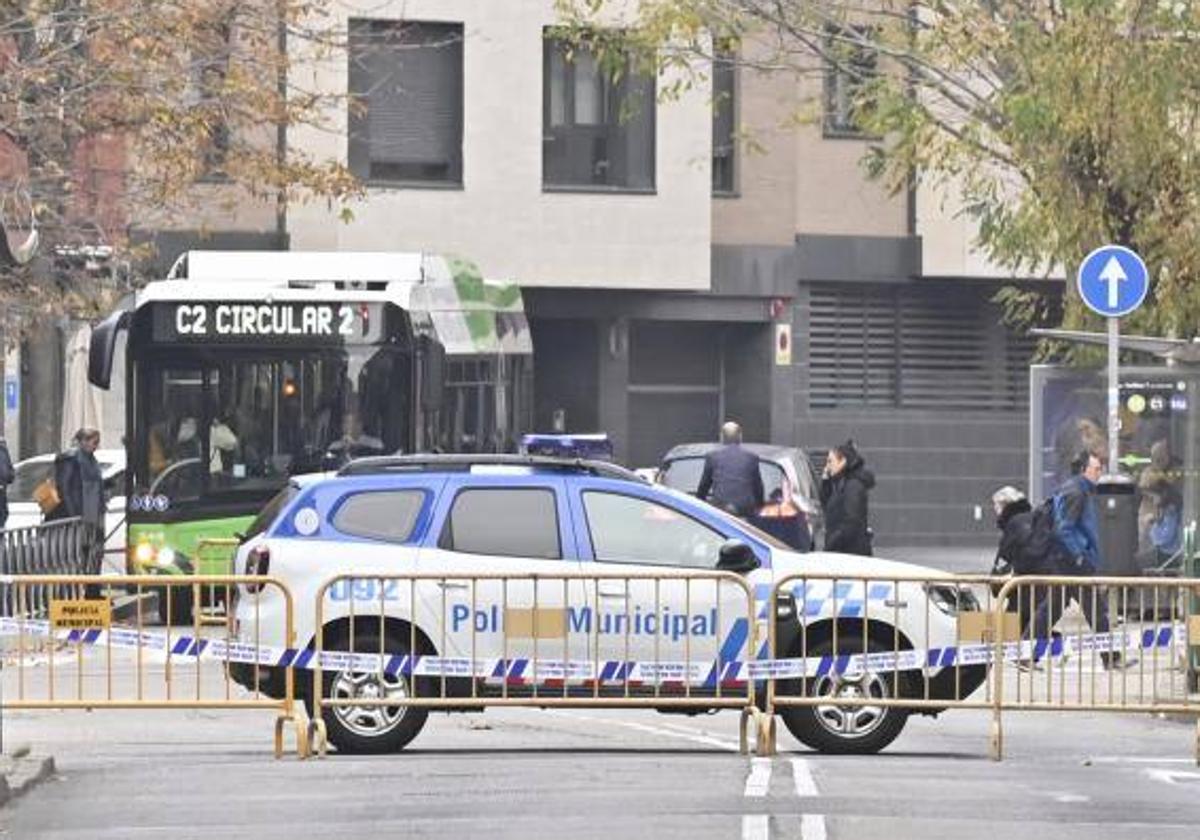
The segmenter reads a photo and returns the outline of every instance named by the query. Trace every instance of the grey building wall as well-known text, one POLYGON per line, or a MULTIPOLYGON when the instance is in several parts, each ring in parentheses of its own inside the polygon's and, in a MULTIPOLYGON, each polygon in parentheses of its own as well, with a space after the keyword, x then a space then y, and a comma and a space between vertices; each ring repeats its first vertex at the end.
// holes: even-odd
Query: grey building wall
POLYGON ((1032 343, 1007 330, 992 299, 1000 283, 959 280, 933 282, 919 278, 920 249, 908 238, 803 237, 798 240, 800 278, 793 313, 795 359, 793 440, 808 450, 819 467, 828 447, 852 437, 879 481, 870 501, 877 546, 987 545, 996 539, 989 498, 1003 484, 1022 486, 1028 463, 1027 364, 1032 343), (848 356, 844 378, 868 382, 858 393, 830 386, 831 343, 848 356), (853 301, 846 316, 830 321, 830 301, 838 298, 853 301))

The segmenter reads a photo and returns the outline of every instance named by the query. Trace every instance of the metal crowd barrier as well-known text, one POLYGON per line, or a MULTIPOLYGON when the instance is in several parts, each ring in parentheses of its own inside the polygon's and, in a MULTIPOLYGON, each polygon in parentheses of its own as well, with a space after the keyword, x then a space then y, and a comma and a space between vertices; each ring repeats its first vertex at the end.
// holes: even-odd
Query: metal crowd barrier
POLYGON ((1200 698, 1188 692, 1188 649, 1200 643, 1200 614, 1193 610, 1200 591, 1200 579, 1046 576, 1012 578, 1005 583, 996 599, 1017 613, 1019 633, 995 640, 992 753, 997 760, 1003 755, 1002 712, 1023 710, 1197 714, 1196 757, 1200 764, 1200 698))
POLYGON ((743 577, 727 573, 663 573, 532 573, 340 575, 324 582, 316 594, 310 742, 323 755, 328 738, 327 718, 377 715, 380 708, 414 707, 471 710, 495 706, 691 709, 733 708, 742 711, 740 737, 743 753, 748 750, 747 724, 752 722, 760 736, 766 726, 757 705, 755 682, 736 672, 744 650, 758 650, 755 594, 743 577), (347 695, 338 686, 371 676, 381 686, 397 673, 407 675, 404 696, 347 695))
MULTIPOLYGON (((234 556, 241 543, 237 538, 203 538, 197 541, 194 560, 197 573, 204 574, 235 574, 239 571, 233 568, 234 556)), ((218 625, 225 624, 232 620, 231 602, 223 588, 217 584, 207 584, 202 589, 203 601, 198 600, 193 602, 194 608, 199 614, 200 623, 208 625, 218 625)))
POLYGON ((777 714, 792 728, 792 716, 806 715, 794 725, 814 730, 826 727, 849 735, 869 732, 890 714, 935 713, 951 708, 992 709, 992 701, 987 662, 996 619, 995 579, 985 576, 955 576, 798 574, 779 579, 770 595, 767 657, 770 662, 766 692, 770 726, 764 752, 775 751, 777 714))
MULTIPOLYGON (((93 575, 98 573, 102 547, 94 544, 96 537, 78 517, 0 531, 0 575, 93 575)), ((64 582, 37 586, 27 589, 20 608, 27 617, 46 617, 51 598, 82 596, 84 583, 72 584, 70 589, 64 582)), ((6 587, 0 595, 0 616, 16 616, 20 614, 11 590, 6 587)))
MULTIPOLYGON (((894 707, 904 713, 930 713, 948 709, 986 709, 992 712, 991 750, 994 758, 1002 758, 1004 711, 1130 712, 1200 714, 1200 698, 1188 694, 1188 649, 1200 643, 1200 616, 1193 609, 1200 579, 1116 578, 1069 576, 1022 578, 798 575, 779 580, 771 594, 768 655, 765 711, 771 722, 763 751, 774 751, 776 715, 789 715, 802 708, 832 724, 877 716, 894 707), (785 620, 793 615, 808 619, 799 623, 785 620)), ((1196 755, 1200 763, 1200 722, 1197 718, 1196 755)))
POLYGON ((273 664, 270 652, 259 644, 262 637, 286 639, 288 647, 294 645, 293 599, 288 588, 274 578, 239 576, 111 576, 105 580, 138 596, 157 591, 169 596, 176 588, 187 588, 198 601, 202 587, 221 587, 229 604, 239 584, 275 588, 285 603, 284 627, 263 627, 256 610, 241 629, 241 644, 228 632, 203 627, 196 610, 189 625, 174 627, 170 614, 166 626, 145 627, 140 610, 128 622, 113 621, 110 599, 80 597, 92 575, 21 575, 0 578, 15 614, 0 618, 0 636, 8 663, 3 670, 5 710, 36 709, 236 709, 276 711, 274 745, 276 758, 283 754, 285 726, 294 726, 297 750, 302 758, 308 755, 307 725, 296 709, 293 670, 285 668, 282 697, 269 697, 258 688, 261 668, 273 664), (230 667, 236 664, 252 673, 251 690, 235 686, 230 667), (45 618, 33 605, 46 598, 45 618))

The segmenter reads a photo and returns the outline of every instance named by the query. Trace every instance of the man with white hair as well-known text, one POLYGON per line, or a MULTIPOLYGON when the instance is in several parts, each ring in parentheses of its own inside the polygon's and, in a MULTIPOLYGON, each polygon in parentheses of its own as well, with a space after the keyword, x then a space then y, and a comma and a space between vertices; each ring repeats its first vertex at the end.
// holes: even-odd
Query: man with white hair
POLYGON ((726 511, 743 518, 748 518, 757 512, 764 504, 764 489, 758 457, 742 447, 742 430, 736 422, 728 421, 721 427, 720 434, 722 446, 706 456, 702 475, 697 490, 697 496, 726 511))

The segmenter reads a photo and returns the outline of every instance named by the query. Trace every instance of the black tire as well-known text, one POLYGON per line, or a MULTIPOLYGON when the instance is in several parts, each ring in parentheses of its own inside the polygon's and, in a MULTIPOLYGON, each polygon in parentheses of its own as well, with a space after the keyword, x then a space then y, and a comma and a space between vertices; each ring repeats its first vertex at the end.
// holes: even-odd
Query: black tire
MULTIPOLYGON (((907 721, 908 711, 898 707, 831 706, 795 706, 783 708, 780 713, 784 723, 793 736, 807 746, 822 753, 839 754, 874 754, 888 746, 899 736, 907 721), (854 712, 852 725, 862 730, 857 733, 835 730, 848 728, 846 716, 854 712)), ((896 683, 891 672, 873 675, 869 673, 860 681, 850 680, 840 687, 832 676, 801 681, 790 682, 781 694, 828 692, 842 687, 857 690, 882 699, 893 696, 896 683)), ((833 655, 832 642, 822 642, 809 649, 809 657, 833 655)), ((839 649, 843 652, 863 650, 861 639, 840 639, 839 649)), ((890 652, 891 648, 869 639, 867 650, 872 653, 890 652)), ((906 692, 903 675, 898 683, 902 693, 906 692)))
POLYGON ((163 587, 156 590, 157 598, 157 612, 161 624, 167 625, 169 620, 174 626, 189 625, 193 624, 193 595, 191 586, 180 585, 163 587), (168 601, 170 605, 170 611, 168 616, 168 601))
MULTIPOLYGON (((328 741, 341 752, 352 754, 378 754, 398 752, 414 739, 425 726, 429 709, 409 706, 389 707, 364 707, 342 706, 321 708, 321 715, 325 725, 328 741), (374 721, 378 734, 368 734, 370 720, 374 721)), ((325 671, 322 680, 323 699, 346 698, 351 690, 358 691, 372 685, 379 691, 378 675, 325 671), (363 681, 361 686, 354 686, 355 679, 363 681)), ((363 630, 355 634, 354 651, 376 654, 381 650, 377 628, 363 630)), ((383 649, 388 653, 403 655, 409 653, 408 643, 388 632, 383 649)), ((397 674, 394 683, 411 696, 413 678, 397 674)), ((428 696, 433 689, 428 680, 417 679, 417 688, 421 696, 428 696)), ((309 717, 316 717, 311 691, 306 691, 304 698, 309 717)), ((327 649, 349 649, 343 638, 340 644, 327 643, 327 649)))

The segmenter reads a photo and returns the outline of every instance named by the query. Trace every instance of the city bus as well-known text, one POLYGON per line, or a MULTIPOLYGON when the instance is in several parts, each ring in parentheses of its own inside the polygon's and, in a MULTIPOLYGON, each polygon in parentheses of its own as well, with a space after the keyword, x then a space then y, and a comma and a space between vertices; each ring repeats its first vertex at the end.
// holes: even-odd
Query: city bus
MULTIPOLYGON (((166 279, 151 282, 92 330, 88 379, 96 388, 124 388, 126 469, 126 568, 134 574, 228 574, 232 541, 244 537, 265 505, 288 487, 290 477, 336 469, 350 459, 368 455, 429 451, 503 451, 528 428, 531 345, 519 289, 484 282, 470 262, 426 254, 192 251, 181 257, 166 279), (123 383, 112 371, 124 367, 123 383)), ((184 588, 171 587, 172 603, 160 593, 159 614, 179 622, 191 621, 191 598, 184 588)))

